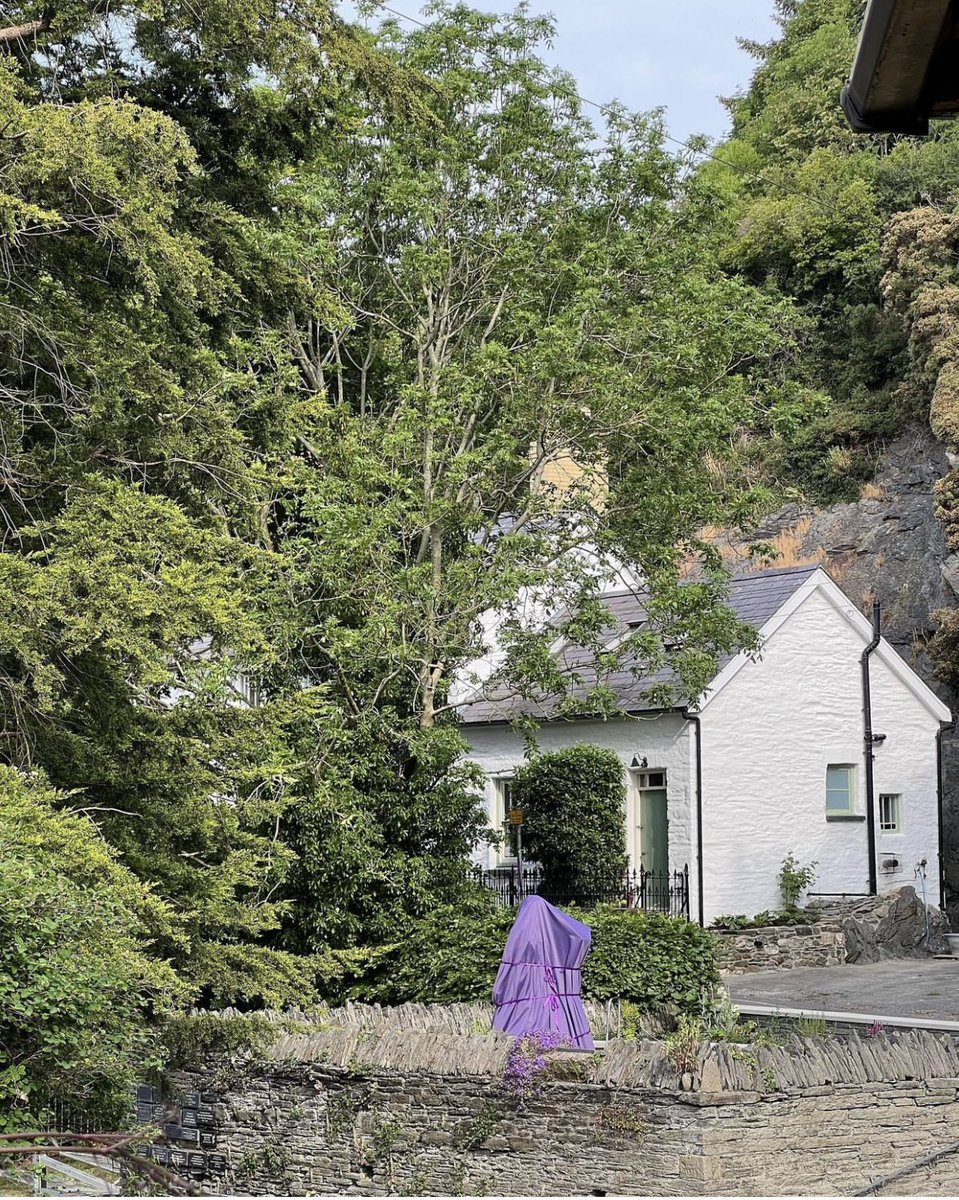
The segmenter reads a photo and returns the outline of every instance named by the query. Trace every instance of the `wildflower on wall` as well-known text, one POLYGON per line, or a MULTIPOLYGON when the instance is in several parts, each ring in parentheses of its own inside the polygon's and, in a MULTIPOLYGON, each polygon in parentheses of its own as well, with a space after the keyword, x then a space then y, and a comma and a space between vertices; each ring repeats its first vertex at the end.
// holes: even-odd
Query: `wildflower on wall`
POLYGON ((530 1033, 516 1039, 509 1052, 503 1079, 503 1088, 507 1095, 518 1102, 518 1107, 522 1108, 528 1100, 536 1097, 541 1093, 543 1078, 549 1067, 548 1051, 567 1044, 566 1039, 554 1031, 530 1033))

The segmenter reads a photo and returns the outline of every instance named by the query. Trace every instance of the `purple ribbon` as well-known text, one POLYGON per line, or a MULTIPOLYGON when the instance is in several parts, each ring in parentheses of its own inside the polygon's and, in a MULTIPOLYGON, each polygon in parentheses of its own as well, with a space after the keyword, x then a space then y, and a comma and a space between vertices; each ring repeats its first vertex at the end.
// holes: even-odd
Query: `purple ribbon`
POLYGON ((548 963, 545 967, 545 976, 547 986, 550 990, 548 998, 548 1002, 551 1010, 555 1012, 559 1008, 558 987, 552 967, 548 963))

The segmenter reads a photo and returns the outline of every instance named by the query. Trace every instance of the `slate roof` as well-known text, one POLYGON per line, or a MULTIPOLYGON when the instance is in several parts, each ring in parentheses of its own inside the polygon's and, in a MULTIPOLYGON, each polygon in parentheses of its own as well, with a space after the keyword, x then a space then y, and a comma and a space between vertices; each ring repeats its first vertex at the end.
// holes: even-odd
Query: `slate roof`
MULTIPOLYGON (((758 631, 819 567, 813 566, 774 569, 743 576, 730 581, 727 603, 741 621, 758 631)), ((494 688, 460 708, 460 719, 466 725, 509 721, 523 714, 544 722, 558 718, 555 698, 525 699, 514 695, 507 688, 494 688)), ((647 694, 652 687, 676 683, 675 673, 667 666, 650 675, 639 677, 627 668, 604 676, 603 683, 615 690, 620 708, 630 712, 654 711, 659 707, 649 701, 647 694)), ((647 621, 647 611, 644 594, 622 589, 602 595, 611 612, 610 641, 647 621)), ((558 653, 569 670, 577 670, 582 677, 570 690, 572 697, 583 698, 596 681, 596 670, 584 666, 584 651, 566 648, 558 653)), ((717 673, 735 656, 728 654, 718 660, 717 673)))

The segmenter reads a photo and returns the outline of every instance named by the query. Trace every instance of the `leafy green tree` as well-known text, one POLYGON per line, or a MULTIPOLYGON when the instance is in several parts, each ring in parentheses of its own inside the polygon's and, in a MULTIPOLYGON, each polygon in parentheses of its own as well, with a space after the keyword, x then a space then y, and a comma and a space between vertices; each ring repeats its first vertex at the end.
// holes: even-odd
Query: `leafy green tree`
POLYGON ((622 876, 628 865, 625 840, 625 789, 622 764, 615 752, 593 745, 579 745, 563 750, 538 755, 515 773, 511 791, 517 806, 525 811, 524 844, 530 857, 543 867, 543 892, 551 901, 561 903, 570 900, 579 903, 615 898, 622 888, 622 876))
MULTIPOLYGON (((154 951, 170 954, 204 1002, 305 1003, 311 994, 309 964, 269 943, 286 909, 278 891, 292 860, 283 840, 283 814, 294 794, 304 800, 296 822, 326 828, 329 790, 353 804, 356 757, 339 752, 337 771, 323 765, 340 718, 312 679, 304 685, 296 593, 272 548, 290 452, 309 431, 315 401, 291 385, 287 306, 312 304, 281 191, 301 160, 346 134, 356 93, 372 96, 368 110, 419 118, 415 82, 321 0, 292 4, 102 5, 68 2, 14 7, 1 34, 0 91, 6 122, 0 152, 0 242, 7 288, 0 320, 0 514, 5 532, 0 552, 0 731, 4 760, 26 768, 39 763, 60 787, 83 790, 85 807, 127 864, 169 901, 179 916, 176 941, 159 937, 154 951), (246 707, 237 681, 244 677, 265 702, 246 707)), ((363 812, 354 826, 354 860, 365 864, 388 841, 385 892, 412 891, 415 907, 429 906, 432 877, 451 874, 476 831, 473 795, 444 811, 438 799, 453 788, 442 773, 457 754, 447 744, 421 769, 392 749, 366 771, 366 785, 382 786, 388 819, 374 826, 363 812), (406 796, 417 780, 428 790, 429 819, 411 814, 406 796)), ((343 870, 314 857, 302 886, 327 896, 328 935, 356 936, 355 922, 336 918, 343 870)), ((374 914, 378 893, 370 888, 361 906, 374 914)))
POLYGON ((448 684, 455 669, 483 648, 480 623, 491 610, 505 614, 500 635, 519 647, 524 626, 519 608, 531 592, 553 613, 561 606, 589 633, 584 602, 594 591, 595 568, 578 550, 588 545, 606 568, 619 550, 666 589, 670 569, 698 546, 690 530, 724 512, 723 486, 702 464, 755 408, 770 358, 781 349, 787 314, 701 257, 696 225, 706 217, 685 194, 683 164, 666 153, 659 122, 612 109, 599 147, 565 76, 551 77, 535 52, 552 25, 519 12, 504 21, 454 5, 439 8, 430 27, 407 34, 388 24, 382 36, 397 61, 431 81, 434 124, 395 120, 383 128, 379 112, 358 110, 356 138, 291 181, 288 200, 304 226, 303 258, 325 320, 293 316, 291 338, 303 384, 318 400, 283 534, 285 551, 299 556, 318 614, 313 640, 318 660, 341 683, 344 700, 357 714, 377 705, 399 680, 424 730, 449 708, 448 684), (576 484, 562 491, 551 483, 552 469, 573 461, 576 484))
POLYGON ((420 913, 432 893, 414 884, 463 854, 476 833, 475 805, 468 785, 440 788, 461 745, 449 727, 465 694, 453 682, 496 641, 504 653, 496 679, 525 695, 563 694, 571 687, 549 650, 558 635, 580 647, 597 675, 563 711, 615 709, 607 676, 628 652, 637 659, 637 673, 670 660, 691 695, 711 676, 716 653, 742 637, 714 577, 694 588, 678 587, 679 565, 706 552, 692 532, 708 522, 743 517, 755 497, 732 483, 725 448, 764 400, 775 362, 790 351, 790 310, 722 271, 700 236, 711 213, 688 188, 688 167, 667 152, 660 120, 611 109, 604 134, 586 122, 567 76, 549 72, 537 55, 553 26, 522 11, 503 18, 443 4, 424 30, 385 24, 377 43, 402 72, 423 77, 423 113, 391 115, 355 96, 350 140, 323 147, 277 191, 291 257, 301 268, 310 302, 291 296, 286 334, 304 404, 296 457, 283 457, 273 514, 274 546, 292 562, 291 585, 303 623, 299 663, 336 703, 341 716, 314 751, 316 785, 298 801, 290 823, 299 860, 293 918, 295 944, 309 944, 332 926, 369 929, 370 911, 420 913), (624 561, 642 570, 656 590, 649 627, 614 651, 595 580, 624 561))
POLYGON ((232 680, 275 659, 286 625, 281 584, 260 530, 264 486, 256 449, 282 419, 253 365, 252 315, 243 323, 245 272, 256 273, 255 255, 238 261, 241 235, 255 245, 248 218, 201 188, 206 169, 182 124, 136 100, 127 86, 143 68, 128 26, 116 34, 131 60, 104 89, 105 58, 85 61, 91 30, 109 22, 95 7, 58 8, 0 61, 0 98, 6 121, 0 152, 0 242, 6 287, 0 318, 0 524, 0 753, 11 766, 42 766, 57 786, 83 790, 89 812, 132 867, 186 918, 176 950, 185 974, 212 999, 303 997, 303 966, 261 945, 263 934, 280 920, 274 892, 289 859, 276 834, 290 762, 283 727, 297 705, 309 720, 311 694, 255 714, 240 709, 232 680))
MULTIPOLYGON (((310 779, 303 784, 287 817, 288 837, 297 857, 283 893, 290 909, 282 943, 300 952, 319 952, 328 948, 375 947, 390 944, 439 905, 465 902, 473 888, 467 878, 468 853, 482 838, 485 819, 480 809, 476 772, 461 760, 465 746, 456 728, 446 724, 425 732, 395 707, 357 721, 343 712, 324 725, 320 743, 302 749, 312 766, 310 779)), ((319 985, 326 995, 336 991, 338 971, 328 962, 319 966, 319 985)))
POLYGON ((112 1109, 119 1120, 129 1102, 129 1088, 155 1056, 154 1036, 146 1022, 146 1009, 163 1013, 183 992, 171 968, 148 951, 152 938, 177 938, 176 915, 108 851, 89 817, 57 809, 72 799, 56 795, 39 776, 29 777, 0 767, 0 1129, 37 1128, 51 1098, 68 1096, 74 1105, 95 1104, 101 1114, 112 1109))
POLYGON ((732 135, 700 171, 700 183, 716 202, 717 220, 713 232, 726 267, 779 294, 794 299, 805 322, 802 354, 790 362, 787 401, 754 443, 771 475, 820 499, 851 498, 872 472, 880 447, 909 421, 926 417, 930 395, 915 372, 902 311, 885 303, 883 241, 891 218, 918 205, 954 208, 959 178, 959 135, 952 124, 943 122, 929 139, 856 135, 849 129, 838 100, 849 71, 864 7, 860 0, 777 0, 782 35, 765 45, 746 43, 759 64, 749 89, 728 102, 733 118, 732 135))
MULTIPOLYGON (((63 789, 82 789, 86 809, 138 876, 151 882, 182 916, 175 943, 161 938, 157 949, 175 955, 183 975, 224 1003, 245 995, 283 1000, 309 993, 302 967, 255 944, 282 914, 273 895, 290 857, 275 836, 291 761, 281 735, 286 714, 230 703, 229 667, 270 653, 247 588, 256 578, 269 579, 255 555, 234 541, 196 527, 173 502, 149 496, 120 483, 89 480, 57 518, 31 527, 30 554, 0 553, 0 632, 4 669, 1 693, 5 752, 10 763, 39 763, 63 789), (270 959, 278 975, 272 984, 264 975, 270 959)), ((313 697, 303 693, 299 707, 307 713, 313 697)))

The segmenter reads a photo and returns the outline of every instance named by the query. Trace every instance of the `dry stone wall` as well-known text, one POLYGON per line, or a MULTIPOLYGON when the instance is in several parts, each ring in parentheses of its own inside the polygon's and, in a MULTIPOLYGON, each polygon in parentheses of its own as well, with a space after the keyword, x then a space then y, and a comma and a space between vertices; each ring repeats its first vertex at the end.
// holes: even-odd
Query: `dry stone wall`
POLYGON ((741 974, 770 970, 803 967, 829 967, 843 964, 846 960, 846 943, 841 925, 831 920, 805 926, 771 926, 732 932, 717 933, 717 959, 720 970, 730 974, 741 974))
POLYGON ((934 906, 926 906, 910 885, 879 896, 852 898, 844 902, 817 906, 809 910, 818 914, 815 923, 807 926, 771 926, 733 931, 716 931, 717 958, 721 971, 733 974, 802 967, 826 967, 850 963, 871 963, 891 958, 927 957, 931 954, 948 954, 951 948, 945 936, 949 927, 946 915, 934 906))
POLYGON ((172 1090, 209 1101, 216 1123, 216 1169, 202 1170, 206 1186, 220 1193, 302 1195, 307 1193, 516 1195, 623 1194, 682 1195, 843 1194, 955 1194, 959 1189, 959 1140, 959 1045, 945 1037, 916 1032, 871 1039, 800 1039, 775 1047, 712 1044, 682 1060, 661 1041, 613 1041, 597 1055, 557 1051, 541 1091, 521 1105, 502 1088, 510 1041, 498 1037, 354 1022, 279 1037, 267 1062, 211 1065, 172 1076, 172 1090))

